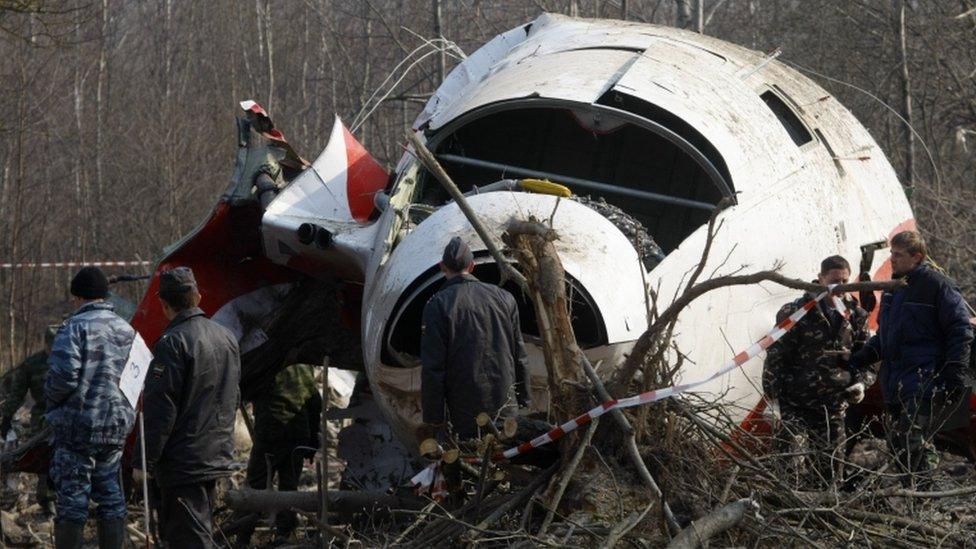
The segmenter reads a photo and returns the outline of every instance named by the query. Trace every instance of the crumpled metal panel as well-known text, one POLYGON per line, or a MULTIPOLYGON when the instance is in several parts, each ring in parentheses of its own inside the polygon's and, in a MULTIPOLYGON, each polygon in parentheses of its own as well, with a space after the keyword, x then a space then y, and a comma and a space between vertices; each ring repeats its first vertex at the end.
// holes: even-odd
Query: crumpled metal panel
POLYGON ((593 103, 601 96, 634 59, 637 54, 630 51, 591 50, 587 51, 558 52, 545 55, 530 56, 517 61, 505 60, 495 65, 468 89, 464 90, 463 98, 438 109, 429 126, 435 129, 463 114, 482 106, 510 99, 530 97, 556 97, 585 104, 593 103))

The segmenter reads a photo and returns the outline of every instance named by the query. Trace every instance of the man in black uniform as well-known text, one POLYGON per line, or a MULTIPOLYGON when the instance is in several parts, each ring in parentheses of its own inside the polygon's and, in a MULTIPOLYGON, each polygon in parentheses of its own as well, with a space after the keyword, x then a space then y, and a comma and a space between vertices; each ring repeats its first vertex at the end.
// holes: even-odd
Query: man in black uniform
POLYGON ((494 416, 499 412, 511 413, 515 400, 521 408, 529 405, 529 386, 526 368, 526 355, 520 329, 518 308, 513 296, 501 288, 480 282, 472 275, 474 260, 470 248, 458 237, 454 237, 445 248, 440 266, 447 280, 438 293, 424 307, 421 355, 422 367, 422 413, 428 431, 441 429, 448 418, 455 434, 462 439, 477 437, 478 433, 476 418, 482 411, 494 416))
MULTIPOLYGON (((154 347, 154 356, 145 384, 143 402, 145 429, 147 474, 152 477, 160 490, 159 514, 160 534, 167 547, 179 548, 215 547, 211 531, 215 480, 229 475, 233 446, 232 436, 239 399, 240 360, 237 341, 228 330, 207 318, 198 306, 201 298, 192 272, 189 268, 179 267, 160 274, 159 295, 164 313, 171 322, 154 347)), ((142 466, 137 456, 135 466, 142 466)))

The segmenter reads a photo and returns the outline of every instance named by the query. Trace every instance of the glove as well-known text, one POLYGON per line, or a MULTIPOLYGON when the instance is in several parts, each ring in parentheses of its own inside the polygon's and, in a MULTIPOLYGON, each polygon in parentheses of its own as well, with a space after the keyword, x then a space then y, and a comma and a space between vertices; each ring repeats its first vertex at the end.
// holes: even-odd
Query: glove
POLYGON ((976 387, 976 382, 973 378, 973 373, 967 365, 956 362, 948 362, 943 368, 944 373, 943 378, 947 389, 954 388, 969 388, 976 387))
POLYGON ((781 411, 777 399, 767 399, 767 410, 769 415, 771 419, 771 424, 774 430, 777 428, 781 421, 781 411))
POLYGON ((135 467, 132 471, 132 478, 135 485, 140 486, 142 485, 144 481, 148 479, 148 475, 142 470, 135 467))
POLYGON ((860 403, 865 398, 865 385, 861 381, 848 387, 844 392, 847 401, 854 404, 860 403))

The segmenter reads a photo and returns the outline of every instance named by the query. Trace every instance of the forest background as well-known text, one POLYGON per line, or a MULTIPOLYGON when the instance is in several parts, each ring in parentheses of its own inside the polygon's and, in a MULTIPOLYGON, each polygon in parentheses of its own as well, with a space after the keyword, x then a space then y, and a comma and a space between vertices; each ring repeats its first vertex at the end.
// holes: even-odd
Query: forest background
MULTIPOLYGON (((337 113, 378 160, 392 168, 402 153, 405 129, 458 58, 454 45, 468 54, 497 34, 549 12, 687 27, 767 53, 781 49, 780 60, 795 66, 832 93, 867 126, 899 174, 935 258, 957 280, 969 298, 976 297, 976 232, 973 223, 976 188, 976 0, 207 0, 0 0, 0 262, 150 260, 202 220, 230 179, 236 145, 233 119, 241 99, 254 99, 265 107, 300 153, 313 160, 324 146, 337 113), (380 102, 372 93, 380 87, 389 92, 380 102)), ((71 310, 67 292, 73 268, 0 268, 0 373, 40 346, 43 328, 71 310)), ((130 282, 122 292, 136 300, 145 285, 130 282)), ((111 274, 147 272, 148 267, 105 269, 111 274)))

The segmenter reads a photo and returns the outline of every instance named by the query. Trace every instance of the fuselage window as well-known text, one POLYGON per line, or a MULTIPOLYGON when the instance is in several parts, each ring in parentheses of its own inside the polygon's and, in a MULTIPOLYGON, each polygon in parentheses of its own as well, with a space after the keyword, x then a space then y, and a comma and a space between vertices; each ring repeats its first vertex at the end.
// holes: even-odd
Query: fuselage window
POLYGON ((760 97, 774 114, 783 126, 795 144, 799 147, 811 142, 813 138, 811 134, 803 123, 793 111, 777 94, 770 90, 763 93, 760 97))

